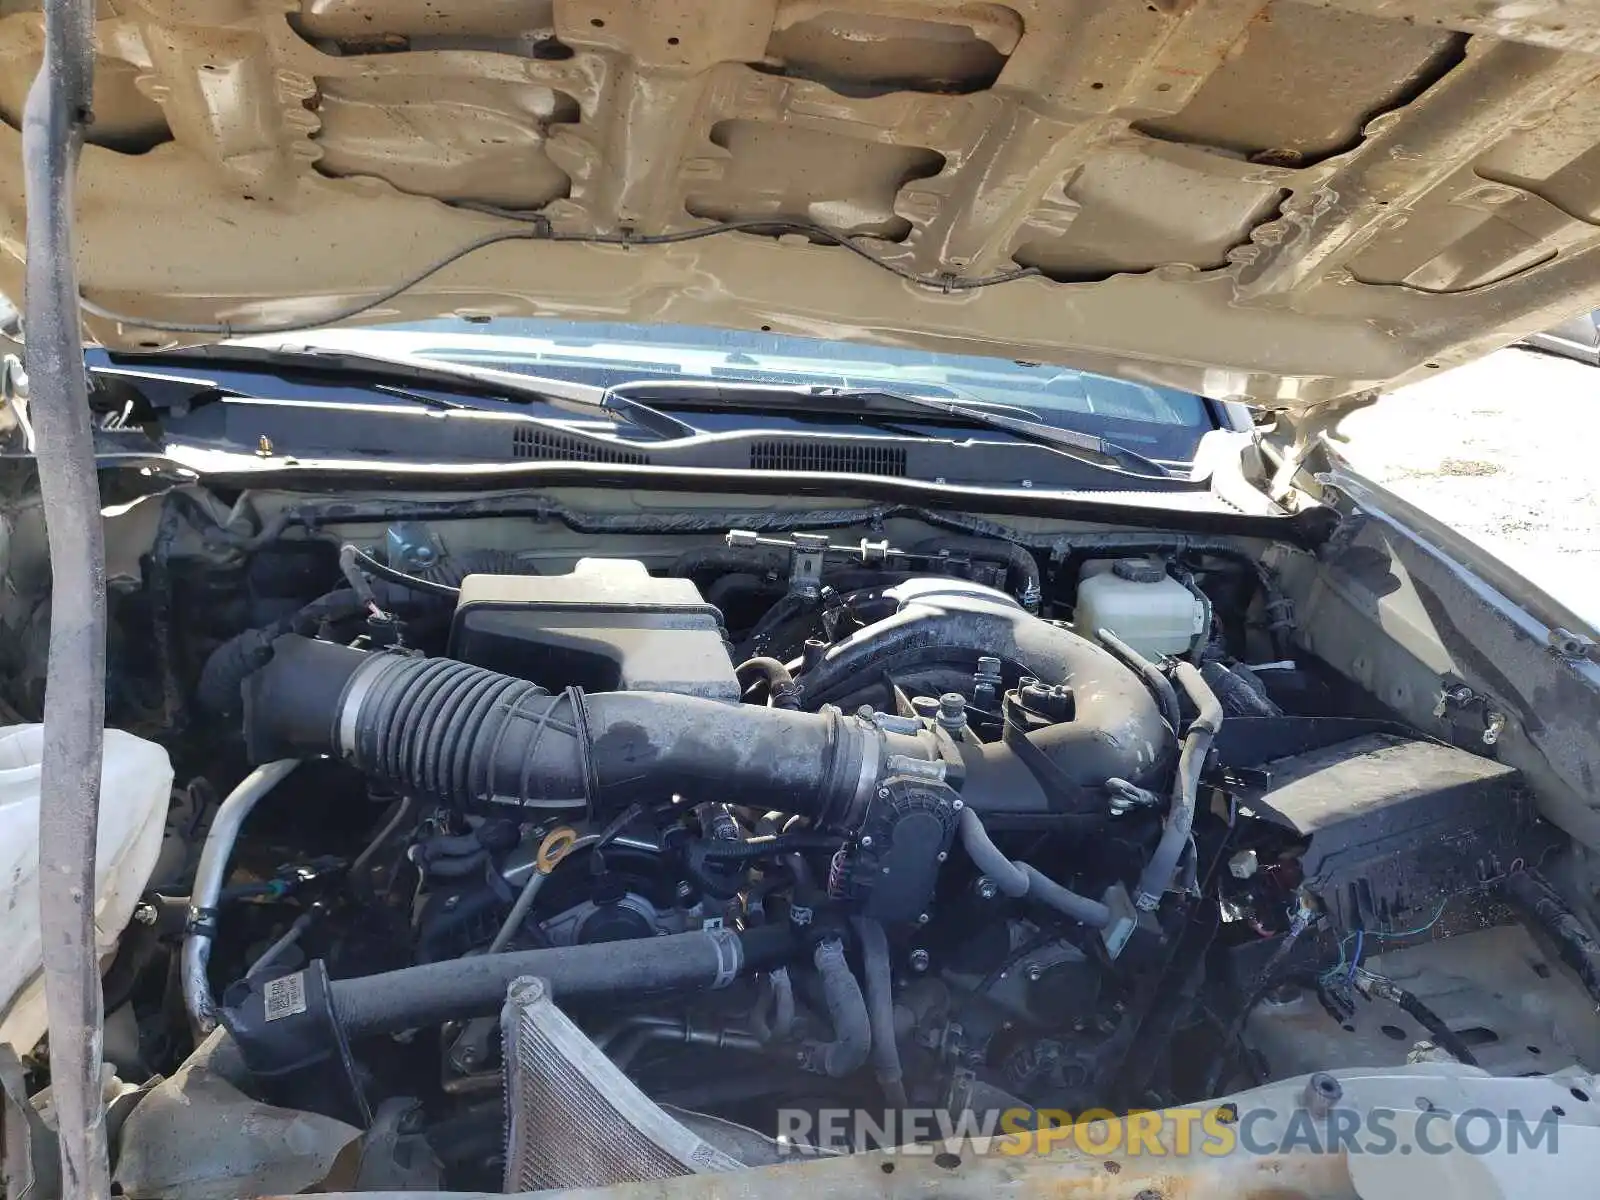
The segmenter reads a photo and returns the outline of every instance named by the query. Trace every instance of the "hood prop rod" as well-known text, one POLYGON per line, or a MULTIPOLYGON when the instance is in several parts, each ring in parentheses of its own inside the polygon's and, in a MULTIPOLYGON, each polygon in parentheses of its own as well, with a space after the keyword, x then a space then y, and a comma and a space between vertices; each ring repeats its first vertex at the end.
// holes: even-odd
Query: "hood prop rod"
POLYGON ((74 182, 84 129, 92 118, 94 0, 44 0, 45 28, 43 60, 25 101, 22 139, 26 196, 26 362, 29 404, 52 573, 51 619, 43 732, 40 907, 52 1091, 58 1122, 63 1194, 84 1200, 106 1200, 110 1192, 107 1139, 99 1085, 103 1000, 94 945, 95 857, 103 746, 107 626, 103 529, 79 317, 73 229, 74 182))

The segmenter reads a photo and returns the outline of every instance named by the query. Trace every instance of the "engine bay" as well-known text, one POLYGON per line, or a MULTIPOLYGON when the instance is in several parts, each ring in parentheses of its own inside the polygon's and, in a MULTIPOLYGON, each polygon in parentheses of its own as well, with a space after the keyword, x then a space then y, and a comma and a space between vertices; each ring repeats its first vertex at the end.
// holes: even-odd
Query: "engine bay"
MULTIPOLYGON (((1124 1112, 1195 1100, 1348 1062, 1452 1061, 1515 1075, 1598 1061, 1593 947, 1541 870, 1567 839, 1539 817, 1521 773, 1494 753, 1505 719, 1478 696, 1455 694, 1448 725, 1426 731, 1308 651, 1269 547, 1243 539, 1152 530, 1071 529, 1029 540, 917 514, 857 522, 833 512, 717 528, 713 513, 597 529, 474 508, 248 492, 231 501, 188 487, 124 517, 122 570, 112 570, 109 723, 165 746, 177 775, 158 863, 105 977, 108 1061, 145 1096, 122 1129, 117 1178, 125 1195, 184 1195, 153 1152, 163 1112, 203 1073, 217 1093, 214 1137, 237 1112, 313 1114, 365 1138, 352 1190, 411 1187, 512 1191, 607 1184, 861 1150, 919 1136, 909 1114, 1124 1112), (873 1112, 876 1137, 796 1137, 795 1113, 873 1112), (1439 957, 1457 945, 1478 970, 1439 957)), ((36 714, 46 616, 13 562, 11 709, 36 714)))

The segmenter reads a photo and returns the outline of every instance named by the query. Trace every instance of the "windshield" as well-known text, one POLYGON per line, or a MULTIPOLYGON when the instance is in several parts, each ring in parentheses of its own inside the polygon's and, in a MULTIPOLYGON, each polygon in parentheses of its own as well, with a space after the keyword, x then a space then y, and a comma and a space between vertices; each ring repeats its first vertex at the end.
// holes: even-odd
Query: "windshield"
POLYGON ((1218 425, 1212 409, 1201 397, 1173 389, 1135 383, 1062 367, 975 356, 866 346, 771 333, 689 327, 498 318, 490 324, 448 319, 310 335, 307 340, 353 346, 377 332, 373 348, 606 387, 635 381, 694 380, 770 384, 821 385, 852 389, 879 387, 920 396, 1015 407, 1045 423, 1100 436, 1160 461, 1189 462, 1202 435, 1218 425))

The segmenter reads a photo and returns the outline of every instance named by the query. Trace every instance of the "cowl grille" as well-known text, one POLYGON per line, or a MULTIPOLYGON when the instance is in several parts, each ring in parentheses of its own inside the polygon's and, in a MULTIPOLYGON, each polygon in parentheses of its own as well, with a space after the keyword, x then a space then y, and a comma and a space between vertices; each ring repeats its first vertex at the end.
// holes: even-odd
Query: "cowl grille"
POLYGON ((769 440, 754 443, 751 448, 750 467, 754 470, 831 473, 849 473, 888 476, 904 476, 907 470, 905 449, 901 448, 831 441, 769 440))
POLYGON ((598 444, 589 440, 541 427, 516 427, 512 433, 512 458, 520 460, 559 460, 624 465, 648 465, 649 459, 645 453, 598 444))

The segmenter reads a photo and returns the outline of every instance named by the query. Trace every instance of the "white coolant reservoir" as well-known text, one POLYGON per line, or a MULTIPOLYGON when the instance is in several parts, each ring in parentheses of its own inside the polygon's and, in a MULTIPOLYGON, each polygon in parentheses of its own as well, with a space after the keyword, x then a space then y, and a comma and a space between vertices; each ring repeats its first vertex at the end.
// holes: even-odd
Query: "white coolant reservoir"
POLYGON ((1179 581, 1171 577, 1159 560, 1136 558, 1088 560, 1080 576, 1072 624, 1077 633, 1092 640, 1098 629, 1106 628, 1147 658, 1188 652, 1196 636, 1206 631, 1207 607, 1179 581))
MULTIPOLYGON (((38 892, 39 878, 40 768, 44 727, 36 724, 0 727, 0 1044, 9 1043, 20 1053, 30 1051, 48 1027, 41 973, 42 961, 38 892)), ((162 841, 174 774, 163 747, 116 729, 105 732, 96 868, 96 942, 101 961, 114 950, 155 865, 162 841)))

